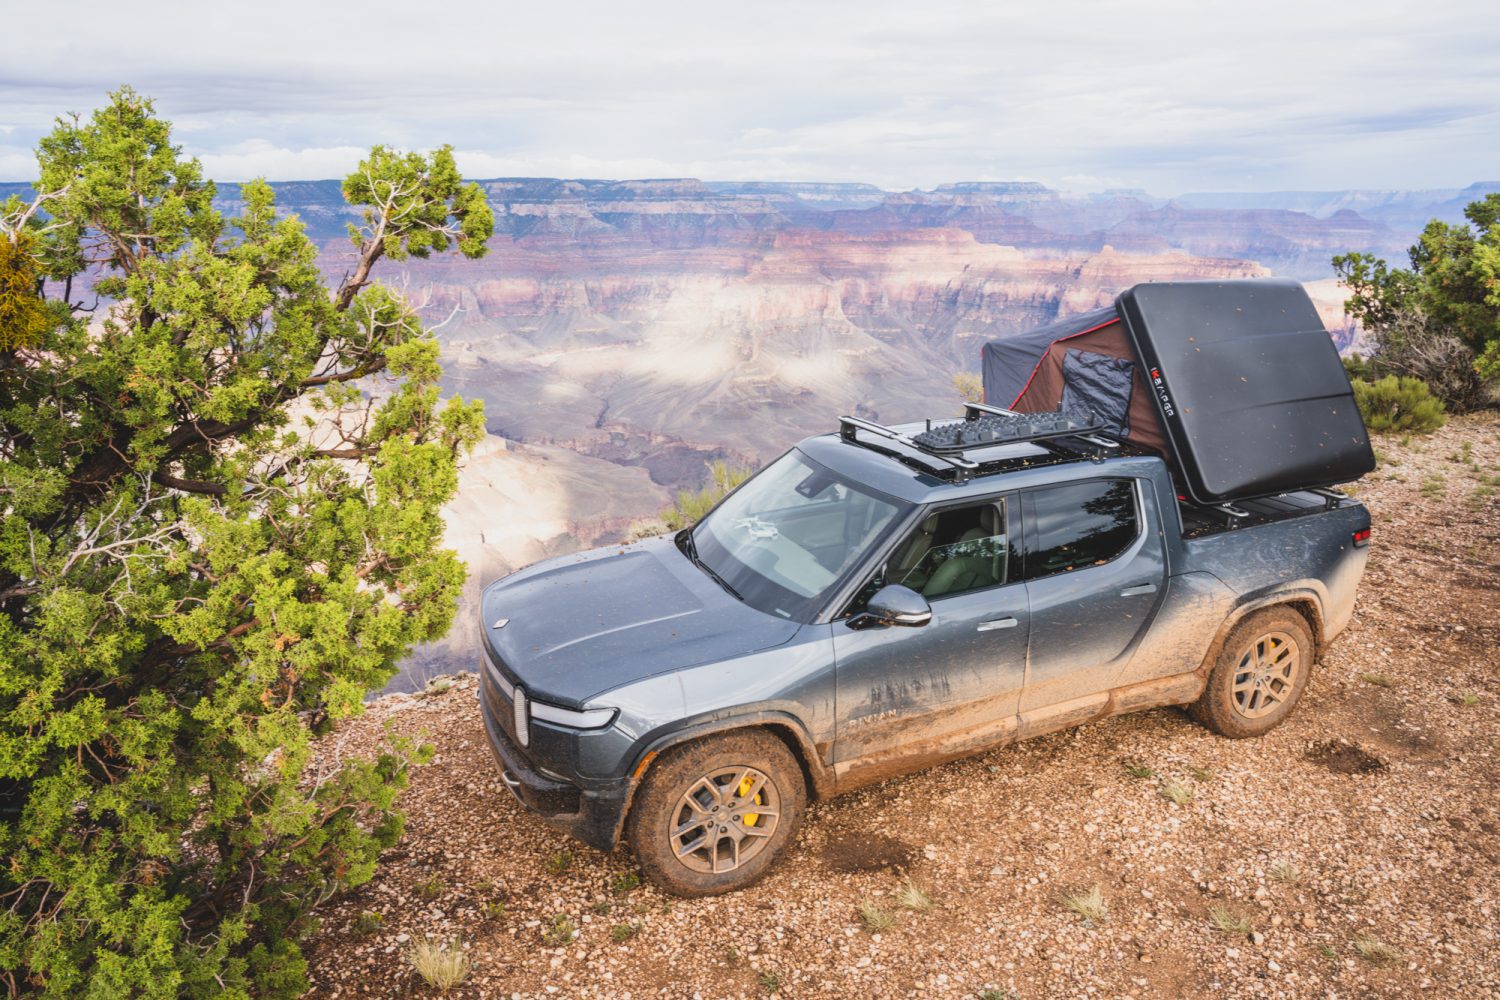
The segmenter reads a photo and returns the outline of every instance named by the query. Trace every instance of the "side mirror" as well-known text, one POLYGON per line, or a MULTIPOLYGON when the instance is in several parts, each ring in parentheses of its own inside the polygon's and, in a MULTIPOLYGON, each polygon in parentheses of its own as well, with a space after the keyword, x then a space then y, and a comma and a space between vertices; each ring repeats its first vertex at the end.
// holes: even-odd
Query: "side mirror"
POLYGON ((933 616, 930 605, 922 595, 900 584, 888 584, 875 593, 868 602, 866 611, 849 620, 849 626, 855 629, 894 625, 910 627, 926 626, 933 616))

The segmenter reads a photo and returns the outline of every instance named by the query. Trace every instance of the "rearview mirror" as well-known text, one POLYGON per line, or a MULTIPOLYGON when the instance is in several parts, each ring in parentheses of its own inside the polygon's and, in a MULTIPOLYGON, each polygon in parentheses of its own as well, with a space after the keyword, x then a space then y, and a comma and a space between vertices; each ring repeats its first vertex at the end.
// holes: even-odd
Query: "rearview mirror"
POLYGON ((855 629, 894 625, 910 627, 926 626, 932 618, 931 604, 920 594, 900 584, 888 584, 875 593, 870 599, 864 612, 849 620, 849 626, 855 629))

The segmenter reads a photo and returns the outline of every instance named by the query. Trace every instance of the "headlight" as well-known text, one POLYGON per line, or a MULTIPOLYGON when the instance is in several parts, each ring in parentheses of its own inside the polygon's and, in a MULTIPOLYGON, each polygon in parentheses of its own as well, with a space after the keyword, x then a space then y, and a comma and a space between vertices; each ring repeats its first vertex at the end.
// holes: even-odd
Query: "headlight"
POLYGON ((529 746, 529 722, 530 718, 529 707, 529 700, 523 688, 517 687, 514 689, 513 710, 513 718, 517 741, 523 747, 529 746))
POLYGON ((604 728, 612 722, 617 712, 615 708, 596 708, 579 711, 535 701, 531 707, 531 716, 536 719, 582 730, 604 728))

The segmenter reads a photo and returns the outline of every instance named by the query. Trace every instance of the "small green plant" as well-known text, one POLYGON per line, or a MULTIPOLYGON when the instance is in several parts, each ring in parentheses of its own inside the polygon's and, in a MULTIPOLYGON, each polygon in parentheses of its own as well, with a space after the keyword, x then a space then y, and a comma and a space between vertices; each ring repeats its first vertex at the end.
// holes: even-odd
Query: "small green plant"
POLYGON ((876 932, 885 930, 893 926, 895 919, 891 914, 872 900, 865 898, 859 902, 859 913, 862 920, 868 929, 876 932))
POLYGON ((637 888, 640 884, 639 874, 633 870, 620 873, 612 882, 611 891, 617 896, 625 896, 637 888))
POLYGON ((1326 958, 1334 959, 1338 957, 1337 949, 1327 943, 1319 945, 1319 952, 1326 958))
POLYGON ((1299 883, 1303 878, 1303 872, 1295 863, 1287 862, 1281 862, 1272 865, 1268 871, 1270 878, 1277 883, 1285 885, 1291 885, 1299 883))
POLYGON ((1178 805, 1186 805, 1192 802, 1196 796, 1192 787, 1183 782, 1173 779, 1166 779, 1161 783, 1160 794, 1166 799, 1178 805))
POLYGON ((934 904, 932 899, 922 886, 915 882, 911 877, 907 876, 898 887, 895 894, 896 901, 901 906, 908 909, 922 911, 931 909, 934 904))
POLYGON ((1363 933, 1356 936, 1351 943, 1353 948, 1360 957, 1372 964, 1380 965, 1394 963, 1402 957, 1400 951, 1372 934, 1368 933, 1363 933))
POLYGON ((679 490, 674 499, 674 506, 662 511, 660 516, 670 531, 676 531, 694 525, 705 515, 726 495, 745 481, 753 474, 753 470, 735 466, 721 460, 712 463, 709 470, 710 482, 703 488, 697 491, 679 490))
POLYGON ((1152 768, 1142 762, 1136 761, 1126 761, 1123 766, 1128 776, 1138 779, 1148 779, 1155 776, 1152 768))
POLYGON ((543 929, 543 938, 546 943, 555 947, 565 946, 571 942, 577 933, 575 925, 568 916, 560 914, 553 917, 552 921, 543 929))
POLYGON ((1479 703, 1481 699, 1478 694, 1471 692, 1465 692, 1457 694, 1453 697, 1453 701, 1457 704, 1464 707, 1471 707, 1479 703))
POLYGON ((481 912, 484 918, 490 920, 497 920, 503 917, 507 911, 507 904, 502 900, 491 900, 483 905, 481 912))
POLYGON ((1188 769, 1189 773, 1194 780, 1199 782, 1206 783, 1212 781, 1216 775, 1209 769, 1198 766, 1190 766, 1188 769))
POLYGON ((1440 474, 1434 474, 1425 478, 1421 486, 1421 494, 1428 499, 1440 499, 1446 494, 1446 479, 1440 474))
POLYGON ((1101 887, 1096 885, 1088 890, 1063 894, 1060 899, 1064 907, 1082 917, 1086 924, 1102 923, 1108 916, 1108 906, 1103 896, 1101 887))
POLYGON ((768 994, 774 994, 778 992, 781 986, 780 978, 778 974, 772 971, 766 970, 762 970, 758 975, 758 982, 762 989, 768 994))
POLYGON ((611 939, 617 943, 623 943, 634 937, 639 932, 639 925, 632 922, 616 923, 611 930, 611 939))
POLYGON ((597 915, 607 915, 612 911, 613 905, 608 899, 600 899, 595 901, 591 906, 592 912, 597 915))
POLYGON ((1249 915, 1231 908, 1224 904, 1215 903, 1209 907, 1209 919, 1217 929, 1223 932, 1239 935, 1249 935, 1253 929, 1253 921, 1249 915))
POLYGON ((1395 682, 1392 678, 1385 674, 1377 672, 1363 672, 1358 675, 1360 680, 1371 685, 1384 688, 1391 688, 1395 687, 1395 682))
POLYGON ((425 901, 431 901, 436 899, 446 891, 446 884, 439 876, 434 876, 417 885, 418 896, 425 901))
POLYGON ((375 911, 363 911, 357 917, 354 923, 354 931, 361 936, 369 936, 381 930, 384 923, 382 914, 375 911))
POLYGON ((977 996, 977 1000, 1019 1000, 1019 994, 1008 989, 990 988, 981 991, 977 996))
POLYGON ((1445 410, 1442 401, 1432 395, 1426 383, 1418 378, 1389 375, 1373 382, 1357 378, 1352 384, 1357 405, 1369 430, 1379 433, 1399 432, 1432 433, 1445 423, 1445 410))
POLYGON ((982 403, 984 395, 983 383, 980 375, 972 372, 960 372, 953 376, 952 382, 961 399, 968 403, 982 403))
POLYGON ((406 957, 418 975, 431 986, 444 993, 463 982, 470 970, 470 960, 466 951, 456 942, 442 942, 426 938, 409 946, 406 957))
POLYGON ((559 875, 568 871, 572 868, 574 861, 574 856, 571 851, 563 850, 547 859, 545 866, 546 871, 552 875, 559 875))

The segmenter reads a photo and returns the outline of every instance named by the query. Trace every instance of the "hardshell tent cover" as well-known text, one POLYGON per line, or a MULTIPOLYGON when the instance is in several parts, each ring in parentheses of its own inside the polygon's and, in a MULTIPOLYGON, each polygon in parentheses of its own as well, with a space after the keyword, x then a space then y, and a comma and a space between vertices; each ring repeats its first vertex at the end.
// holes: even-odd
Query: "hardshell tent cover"
POLYGON ((1301 284, 1284 278, 1142 284, 1123 292, 1112 306, 984 345, 981 358, 986 402, 1022 412, 1063 411, 1103 425, 1107 433, 1165 456, 1193 502, 1212 504, 1348 482, 1375 468, 1373 453, 1347 377, 1331 339, 1301 284))

